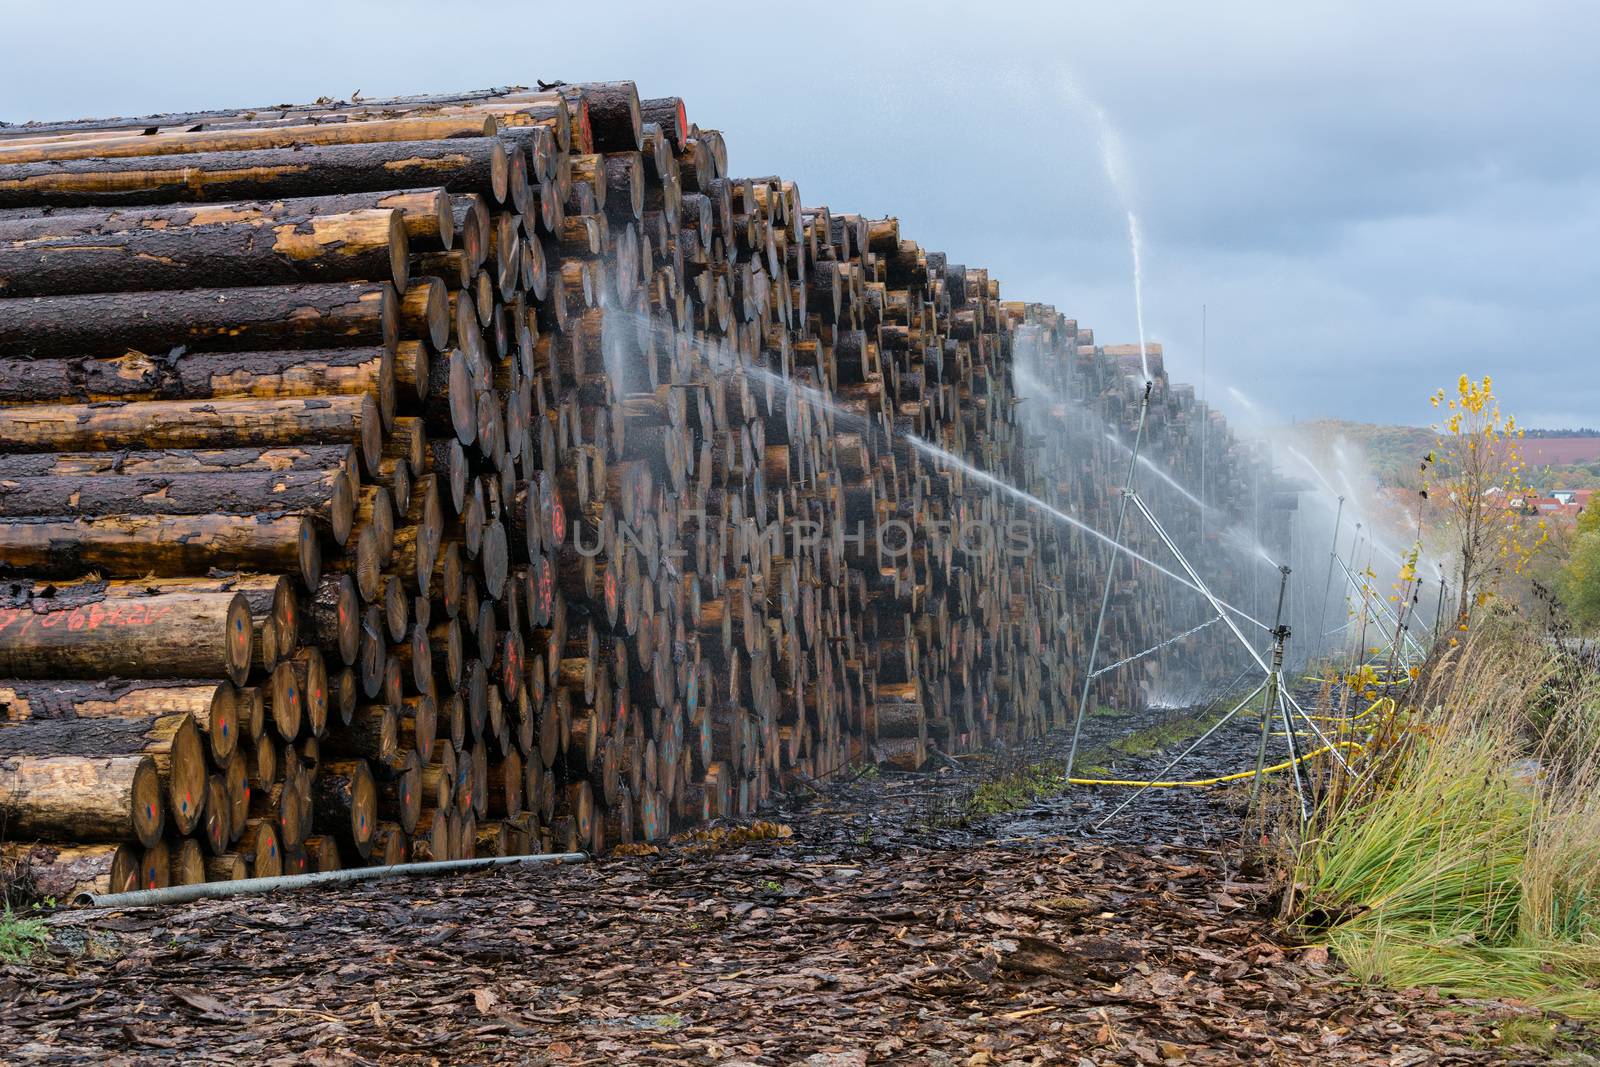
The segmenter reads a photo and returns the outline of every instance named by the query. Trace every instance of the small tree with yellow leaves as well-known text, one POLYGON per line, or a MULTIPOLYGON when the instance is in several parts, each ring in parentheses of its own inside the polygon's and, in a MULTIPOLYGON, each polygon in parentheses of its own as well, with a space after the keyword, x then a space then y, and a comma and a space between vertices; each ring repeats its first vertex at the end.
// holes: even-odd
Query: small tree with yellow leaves
POLYGON ((1444 414, 1444 421, 1432 427, 1439 436, 1438 446, 1423 462, 1423 494, 1434 504, 1459 565, 1457 627, 1467 626, 1473 607, 1484 603, 1507 574, 1520 573, 1548 537, 1544 520, 1530 521, 1522 514, 1522 503, 1527 490, 1521 479, 1524 465, 1518 444, 1523 434, 1512 416, 1502 414, 1489 377, 1477 382, 1462 374, 1453 397, 1441 388, 1430 400, 1444 414))

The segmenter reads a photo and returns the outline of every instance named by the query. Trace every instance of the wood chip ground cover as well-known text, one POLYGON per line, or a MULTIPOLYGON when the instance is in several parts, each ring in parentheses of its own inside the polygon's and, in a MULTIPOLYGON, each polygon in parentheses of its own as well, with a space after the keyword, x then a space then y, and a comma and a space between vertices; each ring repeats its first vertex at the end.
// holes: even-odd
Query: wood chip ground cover
MULTIPOLYGON (((950 767, 935 775, 873 777, 797 790, 763 828, 580 867, 546 868, 119 912, 66 911, 51 918, 52 945, 29 964, 0 968, 0 1058, 9 1063, 106 1062, 677 1064, 1114 1064, 1587 1062, 1594 1036, 1567 1023, 1546 1023, 1513 1004, 1457 1004, 1427 993, 1357 989, 1320 947, 1287 945, 1273 934, 1267 885, 1240 873, 1230 841, 1242 830, 1234 806, 1214 792, 1161 793, 1095 837, 1084 826, 1125 793, 1082 791, 960 829, 936 828, 928 808, 971 789, 971 775, 950 767)), ((1163 762, 1159 755, 1119 762, 1118 771, 1150 773, 1163 762)), ((1224 731, 1209 759, 1229 759, 1240 750, 1224 731)))

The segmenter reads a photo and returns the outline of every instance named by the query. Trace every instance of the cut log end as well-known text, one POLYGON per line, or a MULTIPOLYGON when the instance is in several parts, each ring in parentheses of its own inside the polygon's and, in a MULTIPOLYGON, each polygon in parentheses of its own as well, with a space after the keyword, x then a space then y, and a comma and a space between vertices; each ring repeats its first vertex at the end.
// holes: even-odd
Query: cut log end
POLYGON ((162 803, 160 778, 154 760, 148 757, 139 759, 132 775, 131 796, 131 822, 134 838, 145 848, 151 847, 161 838, 165 819, 162 803))
POLYGON ((229 677, 238 685, 243 685, 248 679, 252 662, 254 628, 249 602, 241 592, 235 595, 227 610, 226 621, 228 637, 227 649, 228 659, 227 665, 229 677))

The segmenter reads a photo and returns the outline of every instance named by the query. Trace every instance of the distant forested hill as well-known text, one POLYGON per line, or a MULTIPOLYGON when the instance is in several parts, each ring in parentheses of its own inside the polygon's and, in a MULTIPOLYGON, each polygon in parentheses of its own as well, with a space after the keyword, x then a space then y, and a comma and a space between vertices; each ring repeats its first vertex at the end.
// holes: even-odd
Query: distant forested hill
MULTIPOLYGON (((1320 447, 1330 448, 1340 437, 1362 448, 1374 475, 1385 485, 1415 485, 1422 457, 1436 445, 1433 431, 1424 427, 1368 424, 1334 419, 1326 419, 1297 424, 1295 430, 1320 447)), ((1531 469, 1527 482, 1541 489, 1600 487, 1600 432, 1588 429, 1576 431, 1542 430, 1529 432, 1519 445, 1531 469)))
POLYGON ((1369 424, 1333 419, 1323 419, 1296 425, 1296 430, 1320 448, 1331 449, 1336 441, 1342 438, 1361 449, 1375 477, 1384 485, 1415 485, 1422 459, 1435 445, 1435 433, 1426 427, 1369 424))

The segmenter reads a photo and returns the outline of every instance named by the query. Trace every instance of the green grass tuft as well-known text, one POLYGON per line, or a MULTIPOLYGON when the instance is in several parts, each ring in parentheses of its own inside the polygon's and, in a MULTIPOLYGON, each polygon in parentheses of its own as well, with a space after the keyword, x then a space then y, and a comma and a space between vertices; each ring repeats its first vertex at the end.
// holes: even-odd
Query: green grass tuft
POLYGON ((1060 761, 1050 760, 1032 763, 982 783, 975 788, 965 804, 965 813, 969 819, 1002 814, 1028 807, 1042 797, 1055 794, 1065 785, 1064 766, 1060 761))
POLYGON ((39 918, 17 916, 8 905, 0 917, 0 962, 11 964, 26 962, 31 959, 34 953, 48 943, 50 935, 46 924, 39 918))

